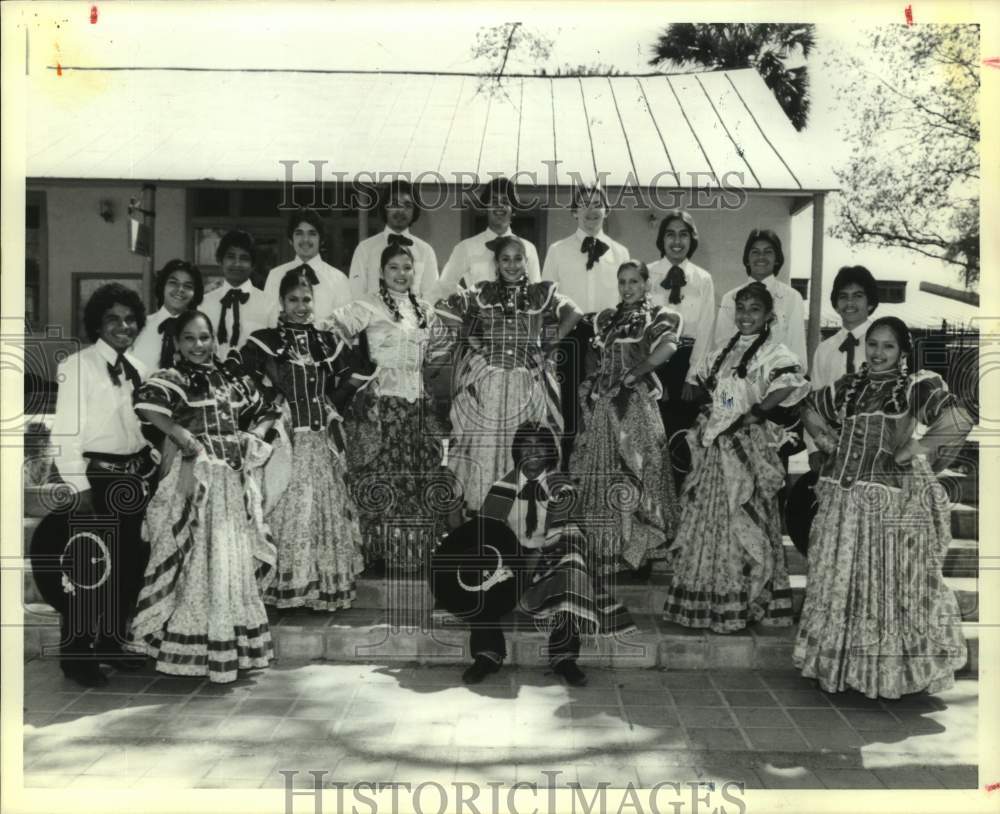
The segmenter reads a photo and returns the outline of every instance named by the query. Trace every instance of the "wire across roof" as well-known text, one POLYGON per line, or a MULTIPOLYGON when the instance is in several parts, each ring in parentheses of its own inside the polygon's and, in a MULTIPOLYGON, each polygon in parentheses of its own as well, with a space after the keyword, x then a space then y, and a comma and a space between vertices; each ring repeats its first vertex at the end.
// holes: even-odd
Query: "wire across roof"
POLYGON ((597 177, 608 187, 632 184, 674 189, 722 185, 750 190, 819 191, 837 188, 832 172, 796 132, 758 73, 753 69, 682 74, 597 77, 508 76, 500 82, 472 74, 84 68, 64 67, 31 78, 28 119, 27 175, 35 178, 284 181, 287 161, 296 162, 296 178, 314 173, 309 161, 325 161, 322 170, 328 180, 338 171, 348 179, 382 173, 437 174, 447 179, 521 173, 517 180, 551 186, 597 177))

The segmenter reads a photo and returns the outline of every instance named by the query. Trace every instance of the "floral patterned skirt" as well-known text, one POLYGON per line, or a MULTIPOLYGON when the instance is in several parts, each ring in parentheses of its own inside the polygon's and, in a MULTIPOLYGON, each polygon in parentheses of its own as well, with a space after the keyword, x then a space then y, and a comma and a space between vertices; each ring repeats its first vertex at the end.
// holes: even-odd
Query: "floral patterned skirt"
POLYGON ((562 418, 559 408, 559 389, 551 370, 507 369, 489 366, 477 356, 471 360, 466 374, 453 399, 451 417, 453 443, 449 451, 449 465, 462 488, 466 507, 471 511, 478 511, 487 493, 494 483, 513 468, 511 445, 515 431, 523 422, 534 421, 549 425, 559 440, 562 433, 562 418))
MULTIPOLYGON (((211 682, 225 683, 236 680, 238 670, 267 667, 274 653, 259 583, 275 564, 275 552, 262 517, 260 491, 252 476, 234 470, 218 459, 203 457, 193 462, 177 456, 147 508, 144 529, 152 550, 131 628, 128 649, 155 658, 158 672, 186 676, 207 676, 211 682)), ((271 448, 253 438, 245 459, 247 466, 262 462, 271 448)))
POLYGON ((754 622, 775 626, 790 626, 792 622, 791 593, 780 529, 777 496, 785 474, 776 450, 758 424, 718 437, 707 449, 700 443, 706 420, 704 416, 689 434, 693 466, 685 481, 681 501, 681 519, 671 552, 673 571, 668 586, 663 618, 692 628, 707 628, 720 633, 737 631, 754 622))
POLYGON ((296 430, 292 436, 289 482, 281 496, 266 516, 277 551, 276 572, 264 595, 264 603, 282 608, 299 607, 330 611, 350 607, 355 595, 355 577, 362 570, 361 539, 357 513, 345 483, 346 465, 343 456, 331 448, 332 443, 326 431, 307 430, 296 430))
POLYGON ((571 473, 579 488, 580 518, 588 538, 591 561, 602 571, 613 570, 623 563, 637 569, 650 559, 663 559, 666 555, 666 544, 676 531, 679 509, 672 476, 666 438, 657 403, 650 398, 644 384, 629 393, 623 411, 615 404, 612 392, 583 405, 583 427, 577 438, 571 463, 571 473))
POLYGON ((819 508, 811 530, 809 550, 809 579, 794 652, 794 662, 804 676, 818 679, 821 687, 829 693, 852 688, 870 697, 894 698, 924 690, 936 692, 949 688, 967 656, 957 599, 942 579, 942 562, 951 540, 948 498, 924 459, 916 459, 911 477, 904 477, 901 490, 878 484, 861 482, 846 490, 833 480, 822 479, 817 487, 819 508))
POLYGON ((423 569, 440 535, 447 531, 447 515, 457 502, 457 490, 450 472, 442 466, 444 429, 428 401, 422 400, 411 402, 399 397, 381 396, 368 410, 348 412, 345 423, 350 488, 359 512, 365 562, 384 559, 388 565, 405 570, 423 569))

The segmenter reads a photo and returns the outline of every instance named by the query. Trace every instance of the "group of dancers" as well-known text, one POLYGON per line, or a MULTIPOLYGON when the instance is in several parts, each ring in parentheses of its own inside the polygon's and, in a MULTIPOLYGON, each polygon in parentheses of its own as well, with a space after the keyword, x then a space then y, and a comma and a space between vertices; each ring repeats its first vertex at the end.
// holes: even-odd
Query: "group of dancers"
MULTIPOLYGON (((818 346, 808 379, 802 297, 776 277, 784 262, 781 242, 771 230, 752 230, 741 258, 749 281, 716 300, 712 274, 692 263, 699 232, 687 211, 666 212, 655 243, 662 259, 647 265, 606 235, 607 202, 600 187, 579 188, 572 203, 577 231, 550 246, 540 268, 536 248, 509 229, 519 203, 513 183, 501 177, 482 188, 488 229, 459 243, 439 276, 433 248, 408 230, 421 212, 414 192, 404 180, 388 185, 379 203, 386 230, 359 243, 348 275, 321 260, 323 221, 310 209, 291 213, 286 234, 297 259, 269 271, 263 291, 251 285, 256 245, 247 232, 229 231, 216 249, 225 284, 207 294, 197 267, 172 259, 155 276, 157 311, 148 317, 137 293, 114 283, 103 287, 86 303, 84 323, 91 345, 63 363, 53 429, 59 476, 77 493, 73 507, 40 526, 33 548, 60 554, 58 584, 44 592, 62 614, 61 668, 86 687, 106 683, 101 660, 129 670, 152 658, 158 671, 228 683, 274 657, 266 606, 329 612, 352 605, 357 577, 367 568, 426 574, 431 556, 448 533, 486 519, 508 529, 532 566, 520 605, 550 631, 550 664, 571 685, 587 681, 577 662, 582 636, 627 630, 630 619, 611 591, 616 572, 644 578, 658 559, 669 563, 665 620, 724 633, 758 625, 794 624, 779 512, 789 453, 807 443, 820 501, 809 544, 809 579, 794 649, 795 665, 829 692, 852 688, 875 698, 946 688, 966 657, 957 604, 940 573, 949 538, 949 504, 934 476, 973 425, 939 375, 915 369, 909 330, 896 318, 873 319, 879 295, 873 275, 861 266, 841 268, 830 296, 843 328, 818 346)), ((470 684, 499 669, 506 653, 497 617, 472 626, 470 684)), ((484 572, 481 593, 504 579, 484 572)))

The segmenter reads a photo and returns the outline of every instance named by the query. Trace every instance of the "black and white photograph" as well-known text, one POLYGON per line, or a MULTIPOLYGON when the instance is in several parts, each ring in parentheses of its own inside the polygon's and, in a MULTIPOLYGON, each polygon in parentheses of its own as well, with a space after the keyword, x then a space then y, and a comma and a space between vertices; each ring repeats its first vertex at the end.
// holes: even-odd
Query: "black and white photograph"
POLYGON ((1000 336, 996 218, 1000 13, 988 4, 593 3, 111 2, 3 3, 2 477, 4 810, 270 811, 677 812, 996 810, 1000 771, 995 749, 997 624, 997 509, 984 499, 996 477, 1000 336))

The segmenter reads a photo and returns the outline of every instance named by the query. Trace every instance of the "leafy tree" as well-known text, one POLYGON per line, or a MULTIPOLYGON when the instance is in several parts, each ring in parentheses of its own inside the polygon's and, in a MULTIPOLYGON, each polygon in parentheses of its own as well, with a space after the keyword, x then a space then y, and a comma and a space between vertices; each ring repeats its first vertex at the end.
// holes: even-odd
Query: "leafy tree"
POLYGON ((653 46, 649 65, 673 67, 680 70, 700 68, 729 69, 756 68, 795 127, 800 130, 806 126, 809 108, 808 75, 805 65, 794 65, 808 57, 814 45, 815 30, 812 24, 753 24, 719 23, 701 24, 680 23, 667 25, 653 46))
POLYGON ((839 220, 830 231, 856 244, 901 247, 952 265, 958 270, 967 288, 978 283, 980 269, 979 194, 980 170, 979 141, 979 27, 974 25, 881 26, 866 38, 865 49, 879 60, 876 68, 867 67, 857 58, 840 54, 830 58, 830 68, 843 80, 838 96, 851 115, 845 122, 843 134, 855 150, 845 167, 836 172, 843 188, 839 198, 839 220))

